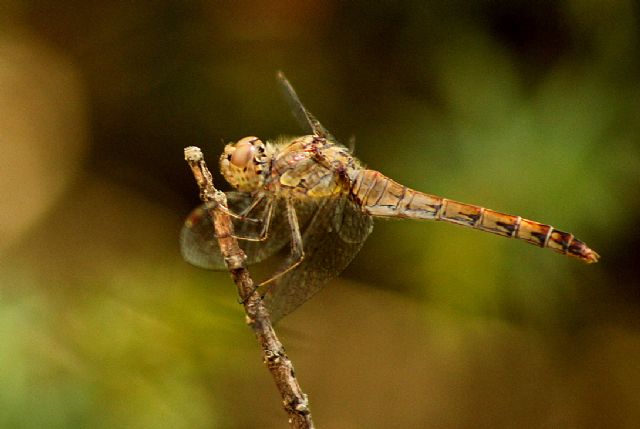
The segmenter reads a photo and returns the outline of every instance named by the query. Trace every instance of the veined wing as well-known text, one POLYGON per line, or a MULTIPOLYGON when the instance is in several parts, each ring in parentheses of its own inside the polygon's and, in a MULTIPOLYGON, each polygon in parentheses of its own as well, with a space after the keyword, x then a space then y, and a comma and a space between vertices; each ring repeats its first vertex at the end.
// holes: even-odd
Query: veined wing
MULTIPOLYGON (((297 308, 319 291, 330 280, 344 270, 360 249, 373 228, 373 219, 365 214, 344 193, 321 201, 313 217, 305 227, 301 226, 305 256, 300 265, 277 280, 269 289, 265 298, 271 313, 272 320, 277 321, 297 308)), ((294 262, 289 257, 283 265, 284 269, 294 262)))
POLYGON ((277 71, 277 79, 283 92, 285 98, 293 114, 305 131, 318 136, 326 138, 329 140, 337 141, 308 110, 304 106, 290 83, 287 79, 282 71, 277 71))
MULTIPOLYGON (((214 227, 206 205, 202 204, 192 211, 185 222, 180 235, 180 243, 182 256, 188 262, 196 266, 207 269, 222 270, 226 269, 214 231, 214 227)), ((238 240, 241 247, 246 254, 248 264, 260 262, 275 253, 287 244, 290 239, 290 230, 282 203, 275 202, 274 212, 267 239, 263 241, 238 240)), ((250 206, 254 199, 251 195, 238 192, 226 192, 228 207, 235 214, 241 213, 250 206)), ((241 237, 259 237, 261 230, 261 223, 233 219, 235 235, 241 237)), ((247 215, 252 218, 260 218, 266 209, 267 199, 265 198, 247 215)))

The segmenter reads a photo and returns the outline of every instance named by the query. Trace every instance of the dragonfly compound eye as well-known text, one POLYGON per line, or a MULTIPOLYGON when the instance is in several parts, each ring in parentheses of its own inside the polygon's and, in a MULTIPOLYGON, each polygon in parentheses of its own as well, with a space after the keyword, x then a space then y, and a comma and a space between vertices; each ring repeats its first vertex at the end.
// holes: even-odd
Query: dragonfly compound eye
POLYGON ((255 154, 256 149, 254 144, 261 141, 255 137, 245 137, 237 142, 234 146, 235 151, 231 154, 230 163, 239 168, 243 168, 247 166, 253 159, 255 154))

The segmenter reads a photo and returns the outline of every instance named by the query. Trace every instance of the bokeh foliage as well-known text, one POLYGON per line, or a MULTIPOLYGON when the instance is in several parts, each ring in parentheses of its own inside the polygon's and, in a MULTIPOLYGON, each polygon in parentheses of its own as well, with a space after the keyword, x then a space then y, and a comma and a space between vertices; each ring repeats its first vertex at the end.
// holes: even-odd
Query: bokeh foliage
MULTIPOLYGON (((201 145, 212 167, 225 142, 253 134, 267 138, 300 132, 275 87, 275 70, 284 70, 311 111, 340 139, 356 136, 356 155, 368 166, 416 189, 541 221, 575 233, 603 256, 594 267, 514 241, 438 223, 382 221, 343 277, 280 326, 320 427, 635 427, 640 416, 638 249, 640 169, 639 10, 635 2, 574 0, 529 2, 488 0, 476 2, 199 2, 63 2, 7 1, 0 10, 0 185, 5 205, 0 220, 0 427, 109 427, 284 427, 286 421, 268 374, 262 367, 227 274, 203 272, 181 262, 176 242, 181 220, 198 201, 196 188, 182 159, 183 146, 201 145)), ((267 275, 270 264, 258 268, 256 278, 267 275)))

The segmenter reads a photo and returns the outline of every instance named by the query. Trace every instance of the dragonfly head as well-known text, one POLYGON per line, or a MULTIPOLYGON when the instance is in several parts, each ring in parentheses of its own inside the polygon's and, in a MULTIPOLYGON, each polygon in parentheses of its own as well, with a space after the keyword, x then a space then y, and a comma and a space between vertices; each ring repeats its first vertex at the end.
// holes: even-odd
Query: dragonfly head
POLYGON ((267 161, 266 146, 259 138, 251 136, 243 138, 235 143, 231 143, 226 145, 223 153, 220 158, 220 168, 223 175, 228 182, 240 192, 252 192, 262 187, 265 181, 265 177, 264 173, 267 168, 267 161))

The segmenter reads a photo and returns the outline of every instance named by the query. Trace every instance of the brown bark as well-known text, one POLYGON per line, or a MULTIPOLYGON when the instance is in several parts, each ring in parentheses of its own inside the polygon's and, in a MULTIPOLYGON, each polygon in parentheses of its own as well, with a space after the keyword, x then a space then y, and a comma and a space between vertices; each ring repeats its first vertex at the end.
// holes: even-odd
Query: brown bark
POLYGON ((199 148, 191 146, 184 149, 185 159, 189 165, 200 190, 200 199, 209 205, 209 213, 212 218, 221 251, 228 269, 237 287, 239 295, 242 299, 248 324, 252 328, 261 348, 264 362, 272 374, 283 401, 283 406, 289 417, 290 427, 298 429, 314 427, 309 407, 307 395, 303 393, 295 376, 295 370, 273 328, 269 313, 245 265, 245 256, 233 234, 233 225, 227 206, 225 194, 214 187, 213 179, 199 148))

